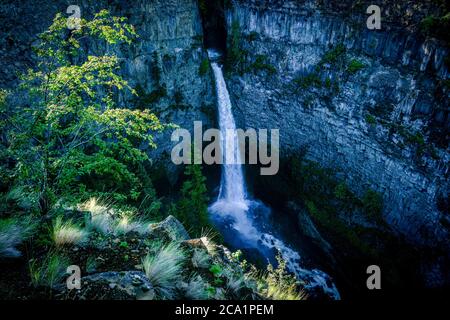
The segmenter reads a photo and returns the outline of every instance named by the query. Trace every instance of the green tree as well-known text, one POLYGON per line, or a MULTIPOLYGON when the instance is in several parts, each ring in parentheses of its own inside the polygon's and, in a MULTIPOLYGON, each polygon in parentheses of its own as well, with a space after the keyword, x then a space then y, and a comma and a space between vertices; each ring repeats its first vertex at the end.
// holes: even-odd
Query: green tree
POLYGON ((10 153, 16 162, 15 171, 15 182, 38 194, 41 210, 46 212, 58 197, 69 194, 82 196, 90 192, 111 195, 114 200, 120 201, 139 198, 139 181, 132 168, 148 158, 144 148, 155 146, 150 132, 161 131, 165 127, 155 115, 146 110, 133 110, 117 106, 114 99, 120 91, 129 90, 135 94, 126 81, 119 75, 119 60, 115 55, 107 54, 96 56, 87 54, 85 48, 89 41, 94 40, 106 43, 105 47, 120 44, 130 44, 136 36, 133 26, 127 24, 125 18, 111 16, 108 11, 102 10, 91 20, 80 19, 81 29, 69 30, 67 26, 67 19, 58 13, 49 29, 39 36, 40 42, 34 49, 38 58, 37 66, 24 75, 20 88, 29 98, 25 106, 10 105, 2 110, 7 116, 8 138, 10 153))
POLYGON ((205 183, 206 179, 202 173, 201 166, 196 164, 186 166, 184 174, 188 177, 184 183, 181 190, 181 199, 177 204, 176 213, 177 217, 191 230, 193 236, 200 236, 203 229, 210 227, 207 208, 208 201, 206 184, 205 183))
POLYGON ((240 26, 238 21, 233 21, 231 28, 231 33, 229 37, 229 44, 227 53, 226 64, 226 68, 228 72, 239 71, 237 72, 242 72, 242 65, 244 61, 245 57, 244 58, 245 52, 241 48, 241 35, 240 26))

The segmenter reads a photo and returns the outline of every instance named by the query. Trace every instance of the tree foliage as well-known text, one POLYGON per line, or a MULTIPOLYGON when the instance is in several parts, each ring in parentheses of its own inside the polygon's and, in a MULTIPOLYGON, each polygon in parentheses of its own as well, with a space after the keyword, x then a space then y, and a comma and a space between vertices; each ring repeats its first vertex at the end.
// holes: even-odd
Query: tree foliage
POLYGON ((116 104, 116 97, 122 91, 129 90, 136 94, 119 74, 120 66, 119 58, 113 54, 87 55, 86 45, 94 39, 108 47, 119 44, 130 44, 136 36, 133 26, 127 24, 125 18, 111 16, 106 10, 102 10, 91 20, 80 19, 81 29, 68 30, 67 19, 58 13, 49 29, 39 36, 39 44, 33 48, 38 58, 37 67, 29 70, 22 78, 20 93, 28 97, 23 105, 9 103, 1 109, 3 121, 7 130, 8 156, 14 160, 13 180, 39 195, 41 209, 46 212, 58 196, 66 194, 82 196, 88 192, 111 195, 114 200, 138 199, 139 194, 139 181, 133 169, 140 163, 148 159, 146 149, 156 147, 150 132, 161 131, 165 127, 155 115, 146 110, 132 110, 116 104))

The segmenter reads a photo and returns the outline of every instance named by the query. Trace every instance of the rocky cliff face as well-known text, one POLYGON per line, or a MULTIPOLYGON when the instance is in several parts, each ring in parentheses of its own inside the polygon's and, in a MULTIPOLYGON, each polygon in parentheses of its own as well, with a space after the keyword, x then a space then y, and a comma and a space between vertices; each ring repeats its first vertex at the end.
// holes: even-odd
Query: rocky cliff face
MULTIPOLYGON (((448 48, 440 40, 421 36, 418 29, 421 20, 430 15, 439 15, 438 5, 429 1, 418 4, 413 1, 381 1, 382 29, 375 32, 366 28, 368 1, 299 0, 295 1, 265 0, 230 0, 225 2, 228 37, 237 32, 248 68, 241 74, 230 75, 227 83, 234 102, 234 113, 241 128, 280 128, 282 157, 304 146, 309 146, 309 157, 326 167, 335 168, 355 191, 361 193, 370 187, 382 193, 385 201, 384 218, 395 230, 404 235, 413 243, 443 248, 449 252, 448 180, 450 155, 448 151, 449 129, 448 101, 449 91, 448 48)), ((118 49, 115 53, 123 59, 122 72, 142 97, 137 99, 128 94, 118 98, 121 105, 153 109, 163 120, 191 129, 193 120, 203 120, 208 127, 214 120, 209 116, 216 110, 210 73, 200 74, 199 69, 207 57, 202 44, 203 32, 197 0, 136 0, 131 3, 123 0, 82 0, 80 4, 82 17, 88 17, 106 7, 114 14, 128 17, 131 24, 135 25, 139 38, 131 47, 118 49)), ((4 0, 0 5, 0 22, 3 30, 0 36, 0 87, 14 87, 17 83, 17 72, 23 72, 34 64, 30 47, 38 33, 46 29, 57 12, 65 12, 71 1, 23 0, 4 0)), ((167 157, 171 147, 170 131, 157 137, 158 157, 167 157)), ((86 52, 108 51, 113 50, 96 43, 90 43, 86 52)))
POLYGON ((412 21, 410 9, 405 6, 405 21, 392 19, 394 12, 398 14, 399 6, 381 7, 390 18, 383 18, 382 29, 376 32, 366 29, 366 7, 354 8, 353 20, 333 1, 247 1, 233 1, 226 14, 229 38, 238 28, 242 52, 250 67, 244 74, 231 76, 228 83, 235 102, 235 113, 243 128, 280 128, 281 157, 306 144, 309 148, 309 157, 327 167, 335 168, 358 193, 370 187, 382 193, 385 201, 384 218, 395 229, 416 244, 441 245, 448 250, 449 218, 445 205, 448 193, 448 170, 450 155, 448 151, 448 87, 444 84, 450 75, 444 61, 449 51, 438 40, 425 38, 409 31, 406 25, 412 21), (258 55, 266 67, 262 68, 254 60, 258 55))

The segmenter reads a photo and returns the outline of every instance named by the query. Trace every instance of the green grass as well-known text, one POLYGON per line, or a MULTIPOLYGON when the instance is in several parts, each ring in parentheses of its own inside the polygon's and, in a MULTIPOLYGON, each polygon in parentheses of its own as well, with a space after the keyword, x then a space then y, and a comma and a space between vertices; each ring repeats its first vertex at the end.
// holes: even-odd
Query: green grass
POLYGON ((72 220, 63 221, 63 216, 57 216, 53 223, 52 238, 56 246, 59 247, 70 245, 81 245, 88 241, 89 234, 88 230, 82 228, 78 225, 72 222, 72 220))
POLYGON ((210 262, 210 257, 208 253, 204 250, 199 249, 195 249, 192 256, 191 261, 194 267, 199 268, 206 268, 209 266, 210 262))
POLYGON ((135 232, 144 235, 150 232, 150 226, 151 222, 144 221, 134 218, 132 214, 124 212, 118 220, 114 225, 114 234, 120 235, 122 234, 126 234, 131 232, 135 232))
POLYGON ((16 247, 19 245, 27 238, 31 235, 37 224, 30 218, 10 218, 0 220, 0 258, 17 257, 21 255, 20 251, 16 247))
POLYGON ((29 263, 29 269, 32 286, 37 287, 42 286, 45 287, 52 287, 56 284, 60 283, 66 275, 66 270, 70 263, 67 257, 58 254, 54 252, 49 252, 44 258, 40 260, 36 260, 32 259, 29 263))
POLYGON ((146 275, 161 298, 170 299, 174 299, 176 295, 176 285, 182 278, 183 264, 186 258, 185 252, 175 243, 171 243, 162 247, 153 255, 149 254, 141 261, 146 275))
POLYGON ((194 274, 189 279, 185 288, 185 298, 192 300, 205 300, 209 298, 210 296, 208 289, 210 286, 200 275, 194 274))

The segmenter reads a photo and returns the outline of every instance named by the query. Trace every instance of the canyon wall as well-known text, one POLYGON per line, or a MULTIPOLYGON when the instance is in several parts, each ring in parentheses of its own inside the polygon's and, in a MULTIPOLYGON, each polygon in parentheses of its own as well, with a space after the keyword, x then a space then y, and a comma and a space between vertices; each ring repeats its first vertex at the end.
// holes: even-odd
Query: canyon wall
MULTIPOLYGON (((412 18, 403 20, 392 18, 394 4, 389 11, 383 6, 382 29, 373 31, 366 28, 366 7, 354 8, 354 14, 347 16, 335 1, 229 1, 226 11, 228 39, 238 32, 241 51, 251 68, 239 74, 231 73, 228 83, 235 105, 234 113, 243 128, 280 128, 281 158, 304 146, 308 146, 308 157, 326 167, 334 168, 353 190, 361 194, 368 188, 376 190, 384 196, 384 218, 394 230, 406 236, 409 241, 420 245, 441 246, 448 253, 450 219, 448 213, 448 172, 450 155, 448 151, 448 132, 449 126, 448 103, 449 94, 448 83, 449 74, 445 60, 449 51, 439 40, 419 36, 417 30, 409 30, 412 18), (255 64, 256 56, 261 60, 255 64), (352 64, 360 67, 351 69, 352 64)), ((405 7, 404 16, 410 16, 412 5, 405 7)))
MULTIPOLYGON (((241 74, 230 74, 227 80, 234 107, 233 112, 241 128, 280 128, 282 157, 308 145, 308 157, 326 167, 334 168, 353 190, 360 194, 369 188, 379 191, 384 197, 384 219, 399 233, 404 235, 413 243, 443 248, 450 253, 448 201, 449 154, 448 149, 449 128, 448 49, 440 40, 420 35, 417 25, 427 15, 436 14, 432 0, 417 4, 410 1, 382 1, 382 30, 376 31, 366 29, 366 6, 360 1, 329 1, 227 0, 225 4, 228 37, 237 32, 247 61, 253 66, 241 74)), ((133 108, 138 106, 154 110, 162 120, 190 129, 194 120, 203 120, 207 127, 214 122, 215 100, 211 72, 200 74, 199 69, 207 57, 202 43, 204 35, 197 0, 146 0, 128 1, 85 0, 79 2, 83 17, 88 18, 101 9, 108 8, 113 14, 128 17, 139 35, 139 39, 129 47, 113 49, 94 42, 88 46, 87 53, 114 51, 122 60, 122 73, 134 88, 138 89, 144 99, 137 101, 129 94, 118 97, 119 105, 133 108), (153 73, 155 67, 161 71, 160 80, 153 73), (166 88, 164 94, 157 93, 162 85, 166 88)), ((12 88, 17 85, 17 74, 33 66, 34 60, 30 48, 38 33, 46 29, 57 12, 65 13, 72 1, 26 0, 22 1, 4 0, 0 5, 0 23, 3 29, 0 38, 0 88, 12 88)), ((154 158, 168 158, 172 144, 168 132, 157 136, 158 149, 154 158)))

